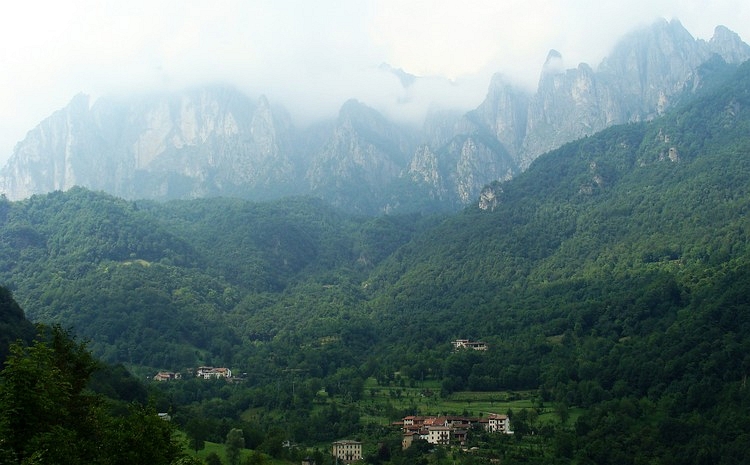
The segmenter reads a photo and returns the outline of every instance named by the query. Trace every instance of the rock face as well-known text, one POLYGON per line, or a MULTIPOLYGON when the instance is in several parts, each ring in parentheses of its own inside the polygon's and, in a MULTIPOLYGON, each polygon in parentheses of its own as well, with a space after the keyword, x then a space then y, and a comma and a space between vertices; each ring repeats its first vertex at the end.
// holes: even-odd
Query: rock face
POLYGON ((56 112, 31 131, 23 142, 17 145, 13 156, 2 172, 1 189, 11 199, 21 199, 33 194, 68 188, 76 184, 83 184, 90 180, 86 174, 78 172, 78 167, 84 164, 77 155, 78 147, 88 147, 96 151, 101 149, 88 130, 91 122, 88 110, 88 98, 83 95, 77 95, 68 106, 56 112))
POLYGON ((305 176, 311 192, 326 198, 336 206, 358 212, 371 212, 380 208, 378 205, 387 194, 387 187, 399 177, 415 145, 413 134, 388 121, 376 111, 354 100, 350 100, 343 105, 333 130, 326 142, 314 155, 305 176))
POLYGON ((128 198, 186 198, 240 192, 268 192, 268 196, 285 193, 286 186, 276 181, 294 178, 291 124, 285 113, 274 111, 263 96, 256 103, 230 88, 205 88, 178 94, 142 96, 131 101, 103 99, 90 108, 87 96, 77 96, 69 105, 40 124, 17 146, 14 154, 0 174, 0 186, 9 198, 18 199, 37 193, 66 189, 79 185, 128 198))
MULTIPOLYGON (((493 182, 506 180, 528 167, 538 155, 614 124, 653 119, 676 101, 700 89, 706 79, 701 70, 710 63, 714 70, 750 59, 750 47, 734 33, 719 25, 710 41, 695 40, 677 21, 661 21, 625 36, 596 70, 585 63, 566 69, 561 53, 551 50, 541 70, 537 91, 533 94, 517 89, 499 75, 492 78, 485 101, 467 114, 432 112, 420 129, 393 123, 371 108, 353 100, 343 105, 336 119, 303 130, 293 126, 285 111, 272 105, 266 98, 251 99, 229 87, 206 87, 177 93, 143 95, 126 99, 102 98, 91 106, 88 97, 80 95, 29 132, 0 173, 0 191, 13 200, 78 185, 127 198, 171 199, 223 195, 263 200, 293 194, 315 194, 344 209, 367 214, 394 211, 457 209, 480 200, 483 208, 492 209, 498 189, 483 189, 493 182)), ((417 77, 404 75, 402 85, 411 86, 417 77)))
POLYGON ((738 64, 750 58, 750 47, 741 40, 738 35, 721 26, 717 27, 713 38, 708 42, 694 39, 677 20, 656 22, 650 27, 635 31, 623 38, 596 71, 584 62, 574 69, 565 69, 561 53, 550 50, 541 72, 537 92, 527 97, 501 81, 497 76, 491 85, 487 98, 475 112, 477 125, 491 132, 508 149, 519 169, 525 169, 536 157, 565 143, 599 131, 611 125, 652 119, 664 112, 674 99, 695 88, 696 77, 701 66, 708 61, 717 57, 730 64, 738 64), (518 122, 524 114, 527 119, 518 122))

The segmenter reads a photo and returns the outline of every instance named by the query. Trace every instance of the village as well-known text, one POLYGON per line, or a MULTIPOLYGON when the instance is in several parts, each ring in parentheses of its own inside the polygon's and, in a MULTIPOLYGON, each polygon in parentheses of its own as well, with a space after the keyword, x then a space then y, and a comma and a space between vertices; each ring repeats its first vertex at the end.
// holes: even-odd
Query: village
MULTIPOLYGON (((186 370, 187 373, 201 379, 207 380, 214 379, 224 379, 228 381, 234 380, 232 372, 229 368, 221 367, 201 366, 194 370, 190 369, 186 370)), ((160 371, 151 379, 158 382, 164 382, 183 379, 183 373, 167 371, 160 371)))
MULTIPOLYGON (((214 379, 224 379, 228 381, 238 380, 238 377, 233 377, 231 369, 224 367, 201 366, 195 369, 189 369, 185 370, 186 374, 207 380, 214 379)), ((480 351, 487 351, 487 346, 484 342, 478 341, 474 341, 467 339, 457 339, 450 342, 455 350, 470 349, 480 351)), ((184 373, 180 372, 164 371, 160 371, 152 377, 152 381, 163 382, 182 379, 184 373)), ((243 378, 245 376, 240 376, 239 379, 243 378)))
MULTIPOLYGON (((513 434, 510 425, 510 421, 508 415, 491 413, 484 417, 448 416, 407 416, 393 425, 400 427, 403 433, 402 448, 407 450, 415 440, 423 440, 431 444, 445 446, 452 445, 465 446, 469 431, 477 426, 490 433, 507 434, 513 434)), ((332 443, 332 454, 335 459, 346 464, 362 460, 362 442, 353 440, 342 440, 332 443)))
POLYGON ((496 414, 492 413, 484 417, 446 416, 407 416, 399 423, 404 434, 402 444, 404 449, 408 448, 415 439, 421 439, 436 445, 448 445, 452 444, 465 445, 469 430, 478 425, 482 430, 493 433, 514 434, 510 427, 509 416, 502 414, 496 414))
MULTIPOLYGON (((405 417, 391 424, 402 431, 402 449, 408 449, 415 441, 420 440, 436 446, 465 446, 471 430, 479 429, 490 433, 513 434, 508 416, 503 414, 490 413, 485 416, 474 417, 470 416, 426 416, 413 415, 405 417)), ((195 368, 190 368, 180 372, 160 371, 151 378, 157 382, 167 382, 189 378, 197 378, 203 380, 216 380, 221 379, 231 382, 244 378, 243 374, 238 377, 234 376, 231 369, 224 367, 202 366, 195 368)), ((337 462, 348 464, 362 460, 362 441, 346 439, 332 442, 331 454, 337 462)), ((484 342, 467 339, 457 339, 450 342, 454 351, 468 350, 485 351, 489 348, 484 342)), ((164 419, 169 419, 167 414, 162 414, 164 419)), ((306 459, 310 465, 314 462, 306 459)))

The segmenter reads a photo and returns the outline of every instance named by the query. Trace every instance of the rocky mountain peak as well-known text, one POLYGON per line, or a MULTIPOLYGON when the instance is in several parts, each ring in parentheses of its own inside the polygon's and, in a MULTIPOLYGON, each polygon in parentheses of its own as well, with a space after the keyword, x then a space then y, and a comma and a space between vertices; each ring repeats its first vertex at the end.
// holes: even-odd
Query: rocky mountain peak
POLYGON ((250 125, 250 134, 261 149, 260 151, 266 156, 270 155, 278 149, 276 141, 276 128, 274 122, 274 118, 269 101, 265 96, 261 96, 257 101, 256 109, 253 113, 250 125))
POLYGON ((553 49, 549 51, 543 66, 542 69, 542 76, 549 74, 555 74, 564 73, 565 71, 562 54, 556 50, 553 49))
POLYGON ((366 123, 372 120, 379 120, 383 117, 375 110, 356 99, 348 99, 342 106, 339 111, 338 120, 341 123, 366 123))
POLYGON ((740 63, 750 59, 750 45, 744 43, 738 34, 721 25, 716 27, 713 35, 708 44, 711 51, 718 54, 728 63, 740 63))
POLYGON ((69 103, 64 109, 65 112, 78 114, 80 115, 85 113, 89 111, 90 105, 90 96, 83 93, 79 93, 73 97, 69 103))
POLYGON ((501 75, 497 74, 492 79, 485 100, 471 113, 472 117, 487 125, 492 134, 506 147, 511 156, 516 157, 517 153, 526 134, 529 102, 530 96, 524 91, 515 87, 501 75))

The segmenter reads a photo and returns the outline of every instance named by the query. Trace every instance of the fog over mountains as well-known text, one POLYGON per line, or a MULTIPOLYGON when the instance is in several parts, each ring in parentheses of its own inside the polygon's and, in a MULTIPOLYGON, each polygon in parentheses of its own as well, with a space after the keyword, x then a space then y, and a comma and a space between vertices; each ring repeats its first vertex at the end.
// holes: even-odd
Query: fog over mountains
MULTIPOLYGON (((517 88, 499 74, 492 79, 484 102, 466 114, 437 109, 429 114, 421 127, 396 122, 354 99, 343 104, 336 119, 304 128, 296 126, 285 109, 263 97, 250 97, 228 86, 214 85, 175 92, 101 98, 94 102, 81 94, 29 132, 0 172, 0 191, 12 200, 57 190, 66 190, 77 185, 131 199, 167 199, 227 196, 264 200, 289 195, 316 195, 347 211, 369 214, 386 212, 454 210, 476 202, 484 186, 496 180, 507 180, 527 168, 536 157, 565 143, 592 134, 611 125, 653 119, 686 96, 702 90, 711 74, 750 59, 750 48, 737 34, 719 25, 710 41, 697 40, 677 21, 661 21, 625 36, 597 68, 584 63, 573 69, 564 69, 561 53, 551 50, 542 68, 536 93, 517 88)), ((418 78, 394 70, 405 87, 418 78)))

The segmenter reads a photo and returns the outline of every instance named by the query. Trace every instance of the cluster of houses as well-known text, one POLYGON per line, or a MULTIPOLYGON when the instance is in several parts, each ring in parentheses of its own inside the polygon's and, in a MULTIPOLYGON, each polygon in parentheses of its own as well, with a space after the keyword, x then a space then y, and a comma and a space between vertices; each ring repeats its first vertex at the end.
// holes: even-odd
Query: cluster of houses
MULTIPOLYGON (((436 445, 447 445, 456 444, 465 445, 469 430, 477 425, 488 432, 504 434, 514 434, 510 427, 510 421, 507 415, 493 413, 481 418, 458 416, 405 416, 402 421, 394 423, 403 430, 402 448, 406 449, 411 446, 412 442, 417 439, 421 439, 436 445)), ((353 440, 341 440, 332 443, 332 455, 337 463, 349 464, 362 459, 362 442, 353 440)))
MULTIPOLYGON (((228 380, 232 379, 232 372, 230 369, 223 367, 200 366, 194 372, 195 376, 202 379, 224 379, 228 380)), ((161 382, 182 379, 182 374, 178 372, 160 371, 153 378, 153 380, 161 382)))
POLYGON ((429 443, 438 445, 465 444, 469 430, 477 425, 486 431, 496 433, 513 434, 508 416, 500 414, 489 414, 488 416, 479 418, 458 416, 445 416, 441 417, 429 416, 406 416, 401 423, 403 434, 402 445, 404 449, 408 448, 415 439, 423 439, 429 443))

